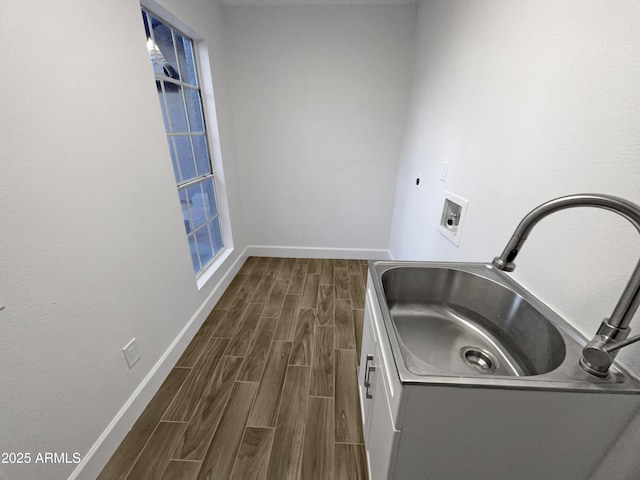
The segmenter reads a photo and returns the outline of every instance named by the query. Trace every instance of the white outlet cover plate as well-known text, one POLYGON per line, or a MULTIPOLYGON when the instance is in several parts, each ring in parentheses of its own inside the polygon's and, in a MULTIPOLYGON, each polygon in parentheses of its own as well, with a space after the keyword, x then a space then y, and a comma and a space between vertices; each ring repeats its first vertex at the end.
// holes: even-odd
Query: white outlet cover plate
POLYGON ((135 337, 123 348, 123 352, 129 368, 131 368, 141 359, 141 355, 138 349, 137 343, 135 337))
POLYGON ((449 166, 449 162, 445 160, 445 161, 442 162, 440 176, 440 181, 445 182, 447 178, 448 170, 449 166))

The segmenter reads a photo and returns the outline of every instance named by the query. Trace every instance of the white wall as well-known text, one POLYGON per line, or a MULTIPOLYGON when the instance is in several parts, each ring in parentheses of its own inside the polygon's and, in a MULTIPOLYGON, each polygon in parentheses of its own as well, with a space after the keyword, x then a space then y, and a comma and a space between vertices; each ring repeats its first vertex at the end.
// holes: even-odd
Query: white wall
POLYGON ((413 30, 417 5, 387 6, 358 6, 223 7, 229 52, 238 158, 241 173, 248 244, 255 245, 307 247, 317 249, 387 250, 393 201, 394 182, 404 126, 413 54, 413 30))
MULTIPOLYGON (((404 149, 398 176, 390 248, 394 258, 463 261, 489 261, 500 253, 521 218, 536 205, 560 195, 583 192, 609 193, 640 203, 640 62, 640 3, 633 1, 602 2, 594 0, 541 1, 473 0, 426 0, 419 9, 415 72, 404 149), (470 201, 459 249, 436 232, 446 189, 470 201), (451 162, 446 184, 439 180, 442 161, 451 162), (413 187, 416 173, 425 175, 422 191, 413 187)), ((603 317, 609 316, 640 255, 640 238, 628 222, 612 213, 593 209, 575 209, 554 214, 536 227, 518 258, 514 276, 587 336, 592 336, 603 317)), ((631 346, 619 356, 636 372, 640 374, 640 346, 631 346)), ((640 333, 638 314, 630 327, 640 333)), ((626 459, 635 463, 635 478, 640 474, 637 459, 626 459)), ((635 445, 640 444, 640 432, 635 432, 635 445)))
MULTIPOLYGON (((507 0, 461 1, 426 1, 420 8, 416 66, 405 145, 398 178, 390 249, 395 258, 440 260, 489 261, 500 253, 522 217, 535 206, 554 197, 577 192, 599 192, 613 194, 640 203, 640 109, 640 65, 636 60, 640 45, 640 5, 636 2, 563 1, 512 2, 507 0), (469 200, 469 207, 459 249, 437 232, 445 190, 469 200), (446 183, 439 180, 442 161, 451 162, 446 183), (425 175, 423 190, 414 188, 416 171, 425 175)), ((639 235, 627 221, 603 210, 573 208, 546 219, 536 227, 519 256, 514 276, 570 319, 585 334, 591 336, 602 319, 610 314, 640 254, 639 235)), ((640 348, 628 347, 634 352, 640 368, 640 348)))
MULTIPOLYGON (((236 249, 201 291, 196 287, 144 35, 139 6, 137 0, 36 2, 4 3, 0 23, 0 43, 3 47, 3 74, 0 149, 2 153, 0 183, 0 306, 6 307, 0 311, 0 452, 78 452, 84 457, 139 386, 141 394, 105 442, 82 478, 94 478, 198 327, 218 293, 214 289, 232 267, 244 245, 230 114, 225 87, 220 13, 213 2, 167 1, 167 5, 205 39, 211 54, 226 179, 236 249), (134 336, 138 341, 143 359, 128 371, 121 349, 134 336)), ((0 465, 0 478, 28 480, 68 478, 76 465, 31 465, 0 465)))

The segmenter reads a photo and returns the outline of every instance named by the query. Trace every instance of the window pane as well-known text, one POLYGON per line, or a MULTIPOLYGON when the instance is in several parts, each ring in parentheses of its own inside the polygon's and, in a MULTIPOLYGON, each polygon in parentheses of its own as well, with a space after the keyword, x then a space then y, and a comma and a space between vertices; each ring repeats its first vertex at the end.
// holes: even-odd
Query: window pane
POLYGON ((155 73, 159 73, 157 66, 159 58, 157 57, 162 55, 156 45, 151 36, 150 20, 147 13, 143 11, 142 13, 145 32, 147 40, 147 47, 150 58, 152 63, 152 67, 155 73))
MULTIPOLYGON (((158 49, 162 58, 157 60, 156 63, 160 68, 158 73, 162 73, 163 69, 167 64, 173 66, 173 70, 177 70, 175 66, 176 62, 172 36, 170 28, 159 20, 151 16, 150 19, 153 30, 153 39, 155 43, 154 48, 158 49)), ((152 61, 154 60, 152 56, 152 61)))
POLYGON ((199 91, 185 87, 185 96, 189 118, 191 132, 204 132, 204 124, 199 91))
POLYGON ((196 274, 200 271, 200 267, 198 255, 195 238, 193 236, 189 236, 188 238, 191 255, 193 267, 196 274))
POLYGON ((187 194, 185 189, 180 189, 179 192, 180 203, 181 205, 183 217, 186 233, 189 234, 193 229, 193 225, 190 218, 189 207, 189 203, 187 199, 187 194))
POLYGON ((184 101, 182 93, 182 87, 173 83, 163 82, 171 126, 171 132, 189 132, 186 115, 184 101))
POLYGON ((178 64, 180 69, 181 79, 184 82, 197 86, 197 78, 196 76, 192 45, 191 41, 183 37, 178 33, 174 31, 175 42, 178 59, 178 64))
POLYGON ((208 219, 212 218, 218 214, 216 202, 215 187, 213 178, 209 178, 203 182, 204 197, 204 201, 206 217, 208 219))
POLYGON ((173 142, 173 139, 170 137, 167 138, 174 171, 174 175, 176 179, 176 183, 180 183, 180 174, 177 163, 177 159, 173 142))
POLYGON ((160 86, 160 82, 158 80, 156 83, 158 87, 158 94, 162 112, 165 128, 166 131, 170 130, 169 129, 169 121, 167 113, 166 105, 164 92, 160 86))
POLYGON ((206 175, 212 173, 211 165, 208 152, 207 144, 205 136, 193 136, 192 138, 194 150, 196 158, 196 162, 197 172, 198 176, 206 175))
POLYGON ((195 233, 198 249, 200 257, 200 262, 203 267, 212 259, 213 255, 213 251, 209 234, 209 229, 205 225, 205 227, 199 230, 195 233))
POLYGON ((173 137, 176 149, 176 153, 180 169, 183 183, 184 182, 197 176, 190 139, 188 136, 175 136, 173 137))
POLYGON ((223 247, 223 242, 219 222, 219 217, 217 217, 209 223, 209 227, 211 235, 213 242, 214 255, 218 253, 223 247))
POLYGON ((203 193, 201 187, 201 183, 198 183, 187 187, 187 195, 190 207, 191 217, 193 224, 193 228, 196 229, 206 221, 206 214, 203 193))
MULTIPOLYGON (((145 30, 147 41, 147 47, 154 73, 159 74, 163 74, 163 67, 167 65, 167 61, 154 39, 152 32, 154 26, 158 27, 160 23, 158 20, 147 14, 145 20, 145 30)), ((161 30, 157 32, 161 39, 166 35, 166 31, 161 30)))

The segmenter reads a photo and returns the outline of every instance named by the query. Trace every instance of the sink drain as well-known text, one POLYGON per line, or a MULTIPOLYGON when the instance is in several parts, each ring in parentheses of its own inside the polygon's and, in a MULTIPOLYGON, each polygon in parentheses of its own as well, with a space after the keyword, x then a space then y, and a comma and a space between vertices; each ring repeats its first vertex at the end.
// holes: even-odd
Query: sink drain
POLYGON ((475 347, 467 346, 469 347, 463 347, 460 351, 461 357, 466 364, 486 374, 494 373, 498 365, 498 363, 494 356, 485 350, 475 347))

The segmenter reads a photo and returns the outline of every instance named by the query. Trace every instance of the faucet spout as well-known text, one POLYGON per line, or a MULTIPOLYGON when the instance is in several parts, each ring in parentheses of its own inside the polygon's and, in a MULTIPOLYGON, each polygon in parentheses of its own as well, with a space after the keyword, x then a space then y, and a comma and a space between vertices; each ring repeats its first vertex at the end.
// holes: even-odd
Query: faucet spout
MULTIPOLYGON (((610 317, 603 320, 595 336, 585 347, 579 363, 584 370, 593 375, 605 377, 619 349, 640 339, 640 335, 625 341, 630 333, 629 324, 640 304, 640 259, 610 317)), ((516 268, 514 261, 535 225, 545 217, 557 211, 575 207, 592 207, 604 209, 617 213, 627 219, 640 234, 640 206, 621 198, 603 194, 577 194, 557 198, 542 204, 527 214, 520 223, 500 256, 495 258, 492 263, 498 269, 509 272, 516 268)))

